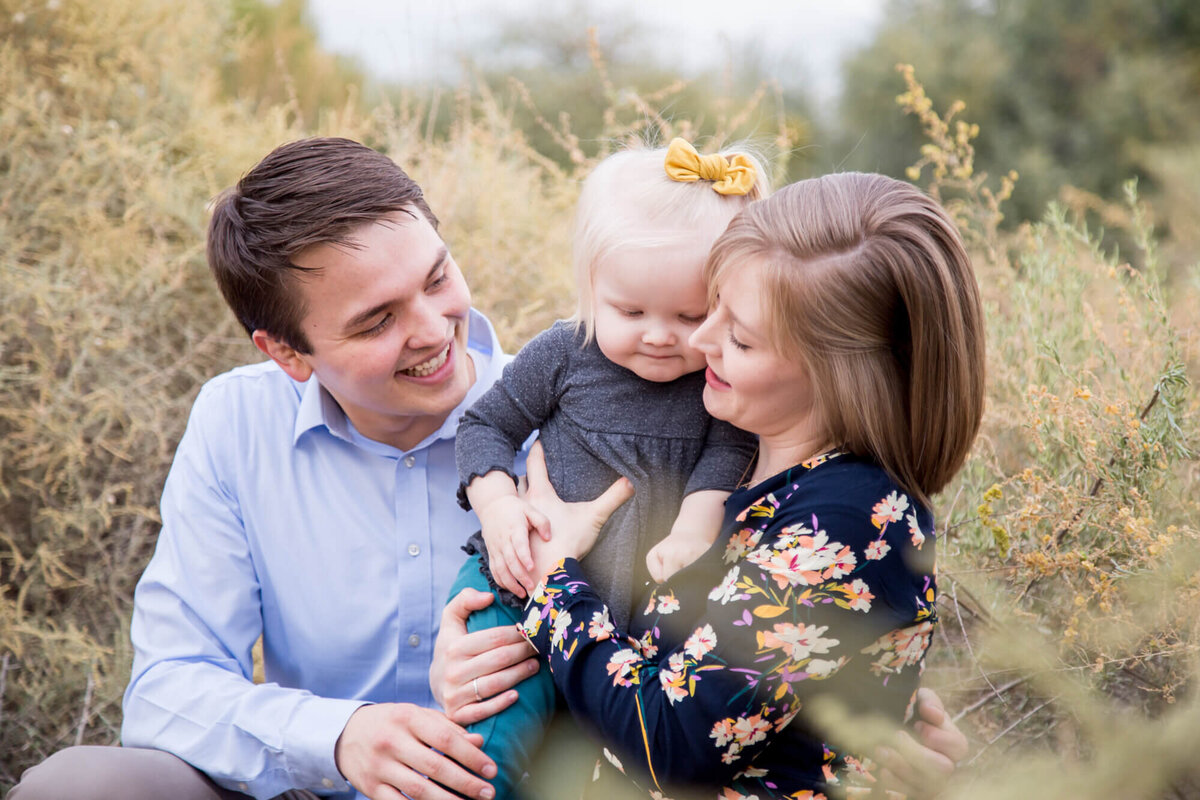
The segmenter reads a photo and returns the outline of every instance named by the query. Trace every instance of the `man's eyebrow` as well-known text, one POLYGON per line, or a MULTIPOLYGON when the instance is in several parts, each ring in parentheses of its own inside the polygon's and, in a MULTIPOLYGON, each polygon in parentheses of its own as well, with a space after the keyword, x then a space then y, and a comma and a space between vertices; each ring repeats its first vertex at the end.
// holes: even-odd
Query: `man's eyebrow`
MULTIPOLYGON (((375 305, 356 314, 348 320, 345 326, 345 330, 350 331, 357 329, 384 312, 394 304, 395 300, 388 300, 375 305)), ((425 283, 431 281, 438 271, 443 268, 449 257, 448 249, 443 245, 438 250, 433 264, 427 273, 425 279, 425 283)))
POLYGON ((365 324, 373 318, 387 310, 393 304, 390 302, 384 302, 358 313, 346 323, 345 328, 348 332, 354 330, 365 324))

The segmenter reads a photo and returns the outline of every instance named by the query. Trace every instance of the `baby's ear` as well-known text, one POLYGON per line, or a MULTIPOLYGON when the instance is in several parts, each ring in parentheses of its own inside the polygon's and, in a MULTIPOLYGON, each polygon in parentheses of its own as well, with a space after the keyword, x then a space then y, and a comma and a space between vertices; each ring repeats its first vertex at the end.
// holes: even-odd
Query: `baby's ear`
POLYGON ((299 382, 306 382, 312 374, 312 368, 303 354, 298 352, 294 348, 261 329, 256 329, 252 335, 252 341, 259 350, 274 361, 289 377, 299 382))

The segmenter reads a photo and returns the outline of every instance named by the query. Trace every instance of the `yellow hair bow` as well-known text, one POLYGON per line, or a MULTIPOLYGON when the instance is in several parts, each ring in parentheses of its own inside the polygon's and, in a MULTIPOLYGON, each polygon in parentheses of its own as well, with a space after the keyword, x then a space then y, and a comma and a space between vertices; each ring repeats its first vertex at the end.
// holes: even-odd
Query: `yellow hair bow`
POLYGON ((713 190, 723 195, 747 195, 755 184, 756 174, 754 164, 744 155, 736 154, 728 159, 719 154, 701 156, 689 142, 677 137, 670 142, 664 164, 665 171, 671 179, 683 182, 702 180, 713 181, 713 190))

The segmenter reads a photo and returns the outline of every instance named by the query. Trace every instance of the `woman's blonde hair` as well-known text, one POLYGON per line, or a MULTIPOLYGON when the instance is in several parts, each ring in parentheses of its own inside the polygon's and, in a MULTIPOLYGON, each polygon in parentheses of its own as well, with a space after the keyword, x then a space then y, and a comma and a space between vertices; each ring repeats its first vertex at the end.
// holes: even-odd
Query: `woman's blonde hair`
POLYGON ((660 247, 693 247, 705 253, 735 215, 753 201, 764 198, 769 194, 769 181, 761 160, 745 149, 732 150, 746 156, 755 167, 755 184, 747 195, 721 195, 714 191, 710 181, 680 182, 669 178, 664 167, 666 148, 651 149, 635 148, 617 152, 600 162, 583 182, 576 210, 573 238, 573 268, 578 294, 576 322, 585 329, 587 341, 594 336, 593 292, 592 285, 597 264, 618 250, 645 249, 660 247))
POLYGON ((765 285, 761 289, 770 338, 780 353, 802 359, 812 381, 816 410, 837 447, 875 460, 911 495, 928 506, 929 496, 941 490, 964 463, 980 426, 984 402, 985 368, 982 311, 974 273, 956 227, 943 207, 909 184, 880 175, 849 173, 831 175, 790 185, 740 213, 714 245, 705 269, 711 300, 731 271, 749 260, 762 264, 765 285))

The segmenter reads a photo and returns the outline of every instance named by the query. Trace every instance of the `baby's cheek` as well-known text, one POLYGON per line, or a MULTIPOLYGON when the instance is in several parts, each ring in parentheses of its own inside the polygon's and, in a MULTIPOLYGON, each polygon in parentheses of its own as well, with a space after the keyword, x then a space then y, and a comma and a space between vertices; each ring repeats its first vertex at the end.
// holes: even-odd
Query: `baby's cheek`
POLYGON ((687 366, 686 373, 690 373, 704 369, 706 366, 706 358, 702 352, 688 344, 684 346, 683 351, 684 361, 687 366))

